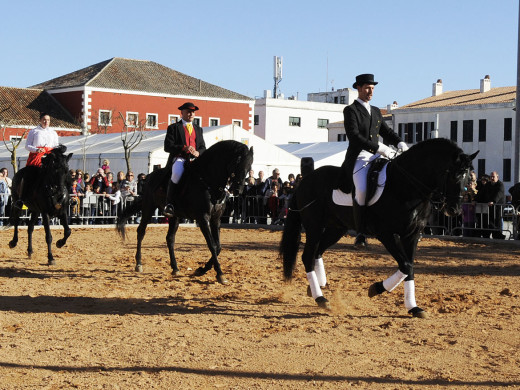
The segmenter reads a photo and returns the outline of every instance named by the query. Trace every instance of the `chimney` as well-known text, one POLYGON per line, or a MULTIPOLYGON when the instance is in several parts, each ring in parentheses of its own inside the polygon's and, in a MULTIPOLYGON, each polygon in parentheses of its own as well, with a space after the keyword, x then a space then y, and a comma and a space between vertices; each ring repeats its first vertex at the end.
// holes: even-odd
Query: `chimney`
POLYGON ((484 93, 489 91, 491 88, 490 76, 488 75, 487 75, 484 77, 485 78, 480 80, 480 93, 484 93))
POLYGON ((388 104, 387 107, 387 112, 389 113, 393 110, 397 109, 398 108, 398 104, 395 100, 392 104, 388 104))
POLYGON ((438 79, 436 83, 433 84, 432 91, 432 96, 438 96, 442 94, 443 93, 442 89, 443 89, 442 83, 442 79, 438 79))
POLYGON ((264 90, 264 98, 271 98, 272 96, 272 91, 270 90, 264 90))

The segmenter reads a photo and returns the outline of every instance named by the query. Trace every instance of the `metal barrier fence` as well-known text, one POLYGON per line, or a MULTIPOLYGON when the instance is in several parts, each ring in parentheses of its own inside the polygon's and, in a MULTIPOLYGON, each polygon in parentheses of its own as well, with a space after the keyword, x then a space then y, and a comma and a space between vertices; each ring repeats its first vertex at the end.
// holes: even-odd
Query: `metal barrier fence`
MULTIPOLYGON (((487 237, 509 239, 518 239, 519 210, 515 210, 511 204, 492 205, 467 203, 463 205, 463 213, 456 217, 446 217, 438 208, 436 204, 432 205, 432 211, 427 225, 424 231, 424 235, 436 235, 474 237, 487 237)), ((226 224, 283 225, 288 209, 289 198, 283 197, 276 197, 266 198, 262 196, 229 196, 226 200, 226 208, 220 222, 226 224)), ((122 198, 120 203, 113 205, 110 199, 102 195, 94 194, 87 197, 79 198, 71 197, 71 203, 69 207, 69 223, 87 225, 114 224, 120 212, 134 201, 133 197, 122 198)), ((167 219, 162 215, 162 211, 156 209, 151 223, 166 223, 167 219)), ((21 224, 26 224, 29 218, 27 210, 23 210, 21 224)), ((139 223, 141 215, 137 214, 130 219, 128 223, 139 223)), ((4 225, 9 216, 0 215, 0 225, 4 225)), ((59 220, 55 217, 50 223, 58 225, 59 220)))

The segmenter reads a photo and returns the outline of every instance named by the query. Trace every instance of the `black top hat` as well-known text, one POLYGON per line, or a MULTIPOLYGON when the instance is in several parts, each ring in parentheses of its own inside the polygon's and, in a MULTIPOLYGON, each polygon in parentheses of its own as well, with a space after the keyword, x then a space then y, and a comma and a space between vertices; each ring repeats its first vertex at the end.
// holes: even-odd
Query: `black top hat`
POLYGON ((191 102, 187 102, 182 105, 183 106, 178 107, 179 110, 187 109, 190 110, 197 111, 199 108, 192 103, 191 102))
POLYGON ((367 84, 372 85, 376 85, 379 83, 374 81, 374 75, 372 74, 362 74, 357 76, 356 77, 356 81, 353 85, 354 90, 355 89, 359 86, 360 86, 367 84))

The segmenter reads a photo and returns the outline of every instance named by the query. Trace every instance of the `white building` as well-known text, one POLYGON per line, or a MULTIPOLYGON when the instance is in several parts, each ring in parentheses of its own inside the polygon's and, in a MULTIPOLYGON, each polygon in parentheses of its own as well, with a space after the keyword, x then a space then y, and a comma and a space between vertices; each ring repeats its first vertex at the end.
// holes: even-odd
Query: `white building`
POLYGON ((328 139, 328 133, 327 126, 331 123, 336 122, 343 119, 343 110, 346 105, 342 104, 335 104, 284 99, 276 99, 269 97, 270 93, 266 93, 266 97, 255 100, 254 129, 254 134, 273 144, 303 143, 326 142, 328 139))
POLYGON ((480 88, 476 89, 452 91, 443 91, 442 79, 433 84, 432 96, 396 109, 392 111, 395 128, 400 136, 410 145, 425 139, 438 137, 452 139, 468 154, 480 150, 474 165, 477 175, 497 171, 504 184, 507 193, 508 188, 514 184, 512 174, 517 158, 514 154, 515 130, 515 111, 516 87, 507 87, 491 88, 491 79, 487 76, 480 81, 480 88))
POLYGON ((358 93, 356 89, 344 88, 333 91, 313 93, 309 93, 307 96, 307 100, 310 101, 328 103, 348 105, 352 104, 357 97, 358 97, 358 93))

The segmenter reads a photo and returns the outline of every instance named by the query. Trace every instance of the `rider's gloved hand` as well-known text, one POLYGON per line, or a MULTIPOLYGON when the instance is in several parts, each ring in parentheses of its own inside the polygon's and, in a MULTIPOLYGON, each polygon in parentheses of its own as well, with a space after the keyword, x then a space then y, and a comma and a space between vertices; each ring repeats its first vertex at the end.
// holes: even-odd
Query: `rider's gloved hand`
POLYGON ((386 145, 382 143, 379 143, 379 147, 378 148, 377 153, 384 157, 388 158, 392 158, 395 154, 395 152, 393 149, 386 145))
POLYGON ((397 146, 397 148, 401 150, 403 152, 407 151, 409 149, 408 145, 404 142, 399 142, 397 146))

